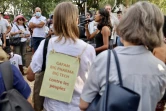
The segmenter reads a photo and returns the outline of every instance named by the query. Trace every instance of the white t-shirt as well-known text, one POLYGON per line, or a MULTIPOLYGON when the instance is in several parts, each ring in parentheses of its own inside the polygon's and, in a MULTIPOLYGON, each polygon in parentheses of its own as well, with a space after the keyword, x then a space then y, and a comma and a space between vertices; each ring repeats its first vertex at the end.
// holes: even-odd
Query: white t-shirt
POLYGON ((10 25, 6 19, 1 18, 0 21, 0 25, 3 29, 3 33, 5 33, 7 31, 7 27, 10 26, 10 25))
POLYGON ((111 13, 110 18, 112 26, 115 27, 119 24, 119 21, 117 17, 115 17, 117 16, 113 14, 115 13, 111 13))
MULTIPOLYGON (((89 33, 91 34, 96 31, 97 27, 95 24, 96 24, 95 21, 91 21, 93 22, 89 22, 88 27, 89 33)), ((86 31, 85 34, 86 36, 86 31)))
MULTIPOLYGON (((25 37, 26 34, 30 34, 30 33, 27 27, 26 28, 25 30, 24 26, 21 25, 17 25, 17 26, 15 25, 14 24, 10 32, 18 32, 19 30, 20 29, 21 30, 23 31, 25 37), (19 28, 19 29, 16 27, 18 26, 19 28)), ((23 38, 22 36, 21 41, 21 42, 25 42, 27 39, 28 38, 23 38)), ((16 37, 16 38, 21 36, 19 35, 21 34, 17 34, 12 37, 16 37)))
POLYGON ((0 46, 2 46, 2 42, 1 38, 3 38, 2 32, 3 33, 5 33, 4 29, 3 31, 3 27, 4 26, 0 25, 0 46))
MULTIPOLYGON (((7 20, 2 18, 0 20, 0 34, 3 33, 7 32, 6 31, 8 26, 10 26, 7 20)), ((2 45, 2 41, 0 40, 0 45, 2 45)), ((2 36, 0 36, 0 38, 1 40, 2 36)))
MULTIPOLYGON (((7 35, 6 33, 6 39, 9 39, 11 35, 10 36, 10 31, 7 35)), ((11 23, 9 23, 9 26, 12 27, 11 23)))
POLYGON ((22 57, 20 55, 16 54, 14 54, 13 57, 10 58, 10 59, 11 64, 15 65, 20 71, 19 66, 20 65, 22 65, 22 57))
MULTIPOLYGON (((71 39, 67 39, 66 41, 66 43, 64 38, 59 42, 55 42, 58 38, 59 37, 54 37, 50 39, 48 46, 47 56, 48 58, 48 53, 53 49, 57 52, 63 53, 66 54, 73 56, 77 56, 81 54, 84 48, 86 47, 86 48, 80 59, 80 66, 77 78, 75 85, 73 96, 72 100, 70 104, 59 101, 52 99, 46 97, 45 100, 44 104, 44 108, 48 111, 80 111, 79 107, 80 95, 82 91, 84 84, 87 78, 90 67, 96 56, 94 47, 84 42, 83 40, 77 39, 75 44, 71 39), (87 48, 86 46, 87 44, 87 48)), ((41 71, 42 67, 43 59, 43 48, 45 40, 42 40, 38 48, 33 56, 32 61, 30 65, 31 68, 34 73, 41 71)))
POLYGON ((116 36, 117 38, 116 30, 115 32, 117 25, 118 27, 119 21, 118 19, 112 12, 110 16, 111 23, 113 27, 113 30, 111 35, 111 39, 115 40, 113 42, 113 44, 116 44, 116 36))
MULTIPOLYGON (((45 25, 41 28, 34 28, 33 31, 32 37, 41 37, 45 38, 45 34, 46 36, 45 31, 45 25)), ((29 23, 33 22, 31 23, 39 24, 40 22, 44 22, 46 25, 46 17, 42 16, 40 18, 32 17, 30 21, 29 22, 29 23)))

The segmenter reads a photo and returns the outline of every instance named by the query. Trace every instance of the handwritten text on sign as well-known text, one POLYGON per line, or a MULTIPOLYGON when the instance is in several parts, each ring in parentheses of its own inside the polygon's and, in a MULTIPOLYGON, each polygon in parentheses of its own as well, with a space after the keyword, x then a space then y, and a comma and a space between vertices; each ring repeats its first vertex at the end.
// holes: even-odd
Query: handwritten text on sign
POLYGON ((41 90, 40 95, 55 99, 62 101, 67 102, 69 103, 71 100, 74 88, 75 82, 77 75, 79 67, 79 62, 78 58, 69 56, 64 54, 56 53, 50 53, 48 57, 48 62, 45 73, 43 81, 41 90), (51 58, 53 59, 50 59, 51 58))

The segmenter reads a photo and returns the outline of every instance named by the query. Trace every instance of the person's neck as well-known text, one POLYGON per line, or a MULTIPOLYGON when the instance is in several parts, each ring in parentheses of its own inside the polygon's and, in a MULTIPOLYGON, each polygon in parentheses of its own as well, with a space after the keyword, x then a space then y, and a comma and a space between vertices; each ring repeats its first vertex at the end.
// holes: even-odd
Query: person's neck
POLYGON ((123 43, 124 47, 133 46, 137 46, 134 44, 123 40, 123 43))
POLYGON ((17 25, 22 26, 24 24, 19 24, 17 25))
POLYGON ((38 17, 36 16, 37 19, 41 17, 42 16, 38 17))

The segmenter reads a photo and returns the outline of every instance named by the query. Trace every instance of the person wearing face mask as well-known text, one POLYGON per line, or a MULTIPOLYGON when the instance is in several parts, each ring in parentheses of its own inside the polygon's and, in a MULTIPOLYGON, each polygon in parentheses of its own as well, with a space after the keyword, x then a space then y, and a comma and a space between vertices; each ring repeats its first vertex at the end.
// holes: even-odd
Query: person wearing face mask
POLYGON ((29 29, 30 27, 33 31, 32 38, 32 43, 34 51, 36 51, 40 43, 45 37, 46 36, 45 31, 46 17, 45 17, 41 15, 41 9, 38 7, 36 7, 35 10, 35 16, 31 18, 31 20, 29 22, 29 29))

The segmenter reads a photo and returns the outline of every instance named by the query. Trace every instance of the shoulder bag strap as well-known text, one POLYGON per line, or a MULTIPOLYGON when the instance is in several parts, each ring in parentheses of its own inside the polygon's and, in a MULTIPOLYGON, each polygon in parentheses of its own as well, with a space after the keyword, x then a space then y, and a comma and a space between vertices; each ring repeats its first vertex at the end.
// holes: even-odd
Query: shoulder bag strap
MULTIPOLYGON (((107 101, 108 97, 107 96, 109 92, 108 93, 109 89, 109 84, 108 86, 109 82, 109 77, 110 69, 110 65, 111 51, 108 49, 107 65, 106 74, 106 88, 105 92, 106 90, 105 94, 106 92, 104 99, 105 99, 105 103, 103 103, 104 105, 103 104, 104 108, 103 107, 104 110, 102 111, 107 111, 107 103, 108 99, 107 101)), ((120 86, 123 86, 122 80, 120 67, 118 57, 116 52, 113 48, 112 50, 115 60, 117 68, 119 81, 120 82, 120 86)))
POLYGON ((19 31, 20 29, 18 26, 18 25, 15 26, 18 28, 19 31))
POLYGON ((106 87, 107 87, 109 83, 109 78, 110 68, 110 64, 111 52, 109 48, 108 51, 107 63, 106 76, 106 87))
POLYGON ((13 88, 13 74, 11 66, 10 61, 7 61, 0 64, 0 70, 2 74, 3 80, 7 91, 8 90, 9 90, 13 88))
POLYGON ((118 73, 119 83, 120 81, 120 86, 123 86, 123 83, 121 75, 121 71, 118 57, 116 51, 114 49, 112 50, 115 60, 118 73))
POLYGON ((107 101, 108 97, 107 97, 109 89, 109 84, 108 86, 109 82, 109 78, 110 68, 110 64, 111 52, 109 48, 108 50, 107 63, 106 76, 106 84, 105 93, 104 97, 105 95, 104 100, 105 100, 103 104, 103 111, 107 111, 107 101))
POLYGON ((45 71, 46 65, 46 59, 47 49, 50 38, 48 36, 45 40, 44 46, 43 49, 43 58, 42 71, 45 71))

